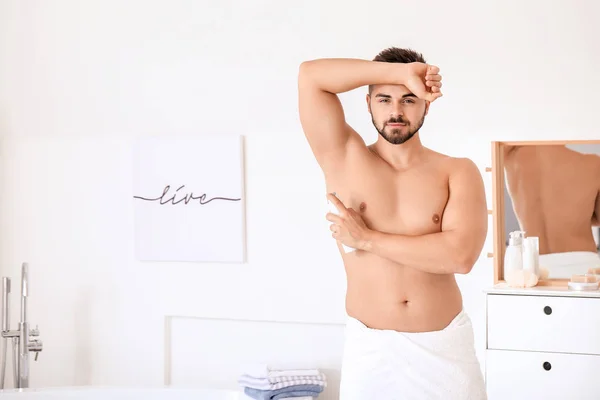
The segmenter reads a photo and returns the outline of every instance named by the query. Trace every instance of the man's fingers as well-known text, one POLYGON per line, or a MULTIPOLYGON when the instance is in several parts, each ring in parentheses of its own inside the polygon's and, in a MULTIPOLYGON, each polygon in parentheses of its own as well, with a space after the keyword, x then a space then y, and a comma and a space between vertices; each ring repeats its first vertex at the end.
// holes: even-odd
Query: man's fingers
POLYGON ((327 220, 336 224, 341 224, 342 220, 343 219, 339 216, 332 213, 328 213, 327 212, 326 217, 327 220))
POLYGON ((429 97, 429 101, 432 102, 439 98, 443 96, 443 95, 440 90, 436 92, 430 93, 428 97, 429 97))
POLYGON ((328 193, 327 195, 327 199, 333 203, 336 207, 337 208, 339 213, 342 214, 342 212, 346 210, 346 208, 343 204, 337 197, 336 195, 332 193, 328 193))
POLYGON ((440 81, 426 81, 426 86, 431 87, 436 87, 441 88, 442 86, 442 82, 440 81))
POLYGON ((428 101, 432 102, 441 97, 442 77, 439 73, 439 68, 433 66, 429 66, 427 72, 425 79, 425 85, 430 91, 428 94, 428 101))
POLYGON ((434 89, 434 91, 427 93, 424 99, 430 102, 432 102, 441 97, 442 97, 442 94, 440 90, 439 92, 439 88, 435 88, 433 88, 438 90, 436 92, 434 89))
POLYGON ((336 239, 337 239, 340 234, 340 226, 336 224, 331 224, 330 226, 330 230, 332 233, 332 237, 336 239))
POLYGON ((441 90, 442 84, 442 76, 439 74, 440 70, 438 66, 432 65, 428 65, 427 68, 425 78, 425 86, 430 88, 431 92, 427 96, 429 101, 432 102, 442 96, 441 90))
POLYGON ((427 74, 431 75, 434 74, 438 74, 440 70, 439 67, 438 67, 434 65, 428 65, 427 70, 427 74))

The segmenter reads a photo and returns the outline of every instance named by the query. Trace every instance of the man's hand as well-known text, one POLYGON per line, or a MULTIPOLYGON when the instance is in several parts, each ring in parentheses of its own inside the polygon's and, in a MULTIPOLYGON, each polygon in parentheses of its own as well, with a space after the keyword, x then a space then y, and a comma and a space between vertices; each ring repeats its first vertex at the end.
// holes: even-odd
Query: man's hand
POLYGON ((339 216, 329 212, 325 218, 331 222, 330 229, 332 232, 332 237, 339 241, 345 245, 357 249, 364 250, 368 242, 369 235, 372 231, 368 228, 361 215, 351 208, 346 208, 340 200, 334 194, 328 194, 327 197, 336 207, 339 211, 339 216))
POLYGON ((442 96, 441 90, 442 82, 439 67, 417 62, 416 62, 406 64, 406 73, 404 85, 414 94, 419 98, 425 100, 432 102, 442 96))

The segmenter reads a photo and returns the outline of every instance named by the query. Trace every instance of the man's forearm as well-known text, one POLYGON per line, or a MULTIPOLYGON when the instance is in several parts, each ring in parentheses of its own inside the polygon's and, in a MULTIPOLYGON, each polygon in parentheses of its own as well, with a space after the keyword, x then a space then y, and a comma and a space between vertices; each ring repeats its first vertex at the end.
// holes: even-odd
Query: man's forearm
POLYGON ((347 92, 366 85, 385 84, 401 84, 405 77, 405 64, 379 62, 357 59, 333 58, 306 61, 301 64, 300 71, 301 77, 308 79, 321 90, 336 94, 347 92))
POLYGON ((467 244, 459 242, 455 233, 451 232, 441 232, 418 236, 410 236, 372 231, 365 243, 364 250, 402 265, 431 273, 442 274, 466 274, 471 270, 479 255, 478 250, 467 244))

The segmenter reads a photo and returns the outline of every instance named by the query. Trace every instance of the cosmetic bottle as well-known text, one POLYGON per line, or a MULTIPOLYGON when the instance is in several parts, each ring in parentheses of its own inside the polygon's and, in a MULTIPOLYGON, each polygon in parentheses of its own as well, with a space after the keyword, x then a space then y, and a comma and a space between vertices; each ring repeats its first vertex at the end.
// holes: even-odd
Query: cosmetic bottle
POLYGON ((503 267, 504 279, 507 280, 507 278, 512 271, 519 270, 523 269, 523 253, 522 249, 523 245, 523 237, 525 232, 521 231, 514 231, 509 234, 509 243, 506 249, 504 257, 504 263, 503 267))
POLYGON ((538 277, 540 276, 539 265, 539 237, 527 237, 522 240, 523 262, 523 269, 529 271, 533 273, 538 277))

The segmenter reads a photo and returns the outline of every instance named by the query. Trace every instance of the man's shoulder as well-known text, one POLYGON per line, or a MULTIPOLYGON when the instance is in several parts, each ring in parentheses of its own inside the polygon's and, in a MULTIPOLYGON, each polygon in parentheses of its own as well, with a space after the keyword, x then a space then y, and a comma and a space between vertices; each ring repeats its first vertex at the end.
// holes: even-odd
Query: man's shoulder
POLYGON ((441 166, 450 174, 478 171, 478 167, 473 160, 467 157, 457 157, 444 154, 440 153, 436 153, 436 157, 440 163, 441 166))
POLYGON ((441 165, 447 174, 449 183, 451 185, 453 181, 459 183, 476 179, 479 180, 483 178, 476 163, 471 159, 467 157, 461 157, 445 156, 441 165))

